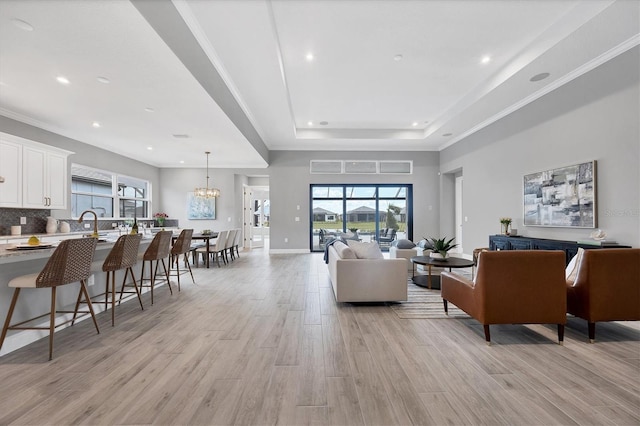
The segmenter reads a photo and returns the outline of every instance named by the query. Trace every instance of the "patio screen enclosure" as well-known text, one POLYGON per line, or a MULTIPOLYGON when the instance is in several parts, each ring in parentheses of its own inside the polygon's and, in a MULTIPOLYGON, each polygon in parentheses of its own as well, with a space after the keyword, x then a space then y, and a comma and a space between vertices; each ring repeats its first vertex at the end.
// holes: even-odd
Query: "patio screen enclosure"
POLYGON ((378 241, 383 250, 388 249, 390 241, 380 237, 383 230, 391 228, 396 230, 394 237, 412 239, 412 184, 311 184, 310 189, 310 243, 311 251, 323 251, 325 242, 335 236, 340 236, 366 242, 378 241))

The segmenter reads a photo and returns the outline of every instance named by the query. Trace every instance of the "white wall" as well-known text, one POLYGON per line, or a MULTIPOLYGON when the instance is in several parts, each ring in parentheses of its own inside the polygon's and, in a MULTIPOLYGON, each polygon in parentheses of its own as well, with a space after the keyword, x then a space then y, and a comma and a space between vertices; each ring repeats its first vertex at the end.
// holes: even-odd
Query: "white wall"
POLYGON ((192 192, 197 187, 204 187, 206 183, 206 169, 202 168, 197 169, 177 168, 162 168, 160 172, 160 183, 162 194, 162 200, 159 208, 173 219, 178 219, 181 228, 193 228, 196 233, 204 229, 209 229, 217 231, 239 227, 241 223, 242 193, 242 185, 236 185, 236 172, 231 169, 209 169, 209 186, 219 188, 222 194, 216 200, 216 220, 187 220, 187 193, 192 192))
MULTIPOLYGON (((441 169, 443 173, 461 169, 464 177, 464 214, 470 220, 464 224, 465 250, 488 246, 488 236, 500 232, 499 218, 506 216, 514 218, 513 226, 521 234, 534 237, 576 241, 590 237, 590 229, 523 227, 523 175, 597 159, 597 205, 598 227, 604 230, 610 238, 635 247, 640 246, 640 95, 638 66, 640 62, 639 51, 636 47, 451 147, 441 152, 441 169)), ((443 182, 443 216, 454 215, 447 207, 453 195, 447 182, 443 182)))
POLYGON ((414 239, 419 239, 423 236, 437 233, 439 228, 439 183, 438 170, 439 154, 435 152, 337 152, 315 151, 270 151, 269 179, 271 207, 270 226, 270 249, 275 250, 309 250, 310 214, 309 210, 310 196, 309 192, 310 184, 335 183, 339 184, 380 183, 390 183, 413 184, 414 208, 414 239), (366 175, 346 174, 336 175, 310 174, 309 167, 311 159, 320 160, 335 159, 380 160, 413 160, 413 175, 366 175), (294 217, 299 217, 300 221, 296 222, 294 217), (286 236, 288 243, 283 242, 286 236))

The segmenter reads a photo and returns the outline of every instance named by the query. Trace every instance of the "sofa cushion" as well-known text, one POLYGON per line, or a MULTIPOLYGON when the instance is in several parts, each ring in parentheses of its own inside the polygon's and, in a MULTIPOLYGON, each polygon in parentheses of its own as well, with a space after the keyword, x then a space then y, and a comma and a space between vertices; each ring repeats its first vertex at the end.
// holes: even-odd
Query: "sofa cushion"
POLYGON ((572 283, 575 282, 580 262, 584 253, 584 248, 578 248, 577 254, 573 257, 567 266, 565 272, 565 276, 567 281, 572 283))
POLYGON ((380 259, 384 258, 382 253, 377 243, 375 242, 368 243, 355 241, 356 240, 348 240, 347 242, 349 247, 352 249, 355 254, 356 258, 361 259, 380 259))
POLYGON ((353 250, 346 244, 340 241, 336 241, 338 242, 333 243, 333 247, 335 248, 338 255, 341 259, 355 259, 357 258, 353 250))
POLYGON ((428 241, 425 239, 423 239, 418 242, 417 246, 424 249, 429 248, 430 248, 429 245, 428 241))
POLYGON ((416 247, 416 244, 409 240, 405 239, 401 239, 393 242, 392 241, 392 246, 394 246, 398 248, 399 249, 410 249, 416 247))

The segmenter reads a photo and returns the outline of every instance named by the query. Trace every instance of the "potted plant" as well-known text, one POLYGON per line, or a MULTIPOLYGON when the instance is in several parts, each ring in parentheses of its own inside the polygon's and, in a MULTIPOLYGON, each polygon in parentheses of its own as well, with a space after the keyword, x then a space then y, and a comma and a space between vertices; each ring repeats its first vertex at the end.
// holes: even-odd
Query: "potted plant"
POLYGON ((429 256, 435 259, 447 259, 448 251, 458 246, 458 244, 452 244, 456 237, 447 240, 447 237, 439 239, 433 237, 426 239, 428 243, 427 245, 432 251, 429 256))
POLYGON ((500 220, 501 226, 501 230, 502 234, 506 235, 510 234, 509 230, 509 226, 510 226, 512 222, 512 218, 508 217, 501 217, 500 220))
POLYGON ((168 218, 168 214, 164 213, 156 213, 154 216, 155 219, 158 224, 158 226, 163 227, 166 219, 168 218))

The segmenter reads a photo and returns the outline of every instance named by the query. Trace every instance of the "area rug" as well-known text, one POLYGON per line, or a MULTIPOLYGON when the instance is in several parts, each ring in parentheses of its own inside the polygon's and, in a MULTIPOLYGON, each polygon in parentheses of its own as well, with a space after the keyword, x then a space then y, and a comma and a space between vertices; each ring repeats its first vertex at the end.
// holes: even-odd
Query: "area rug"
POLYGON ((449 316, 445 314, 440 290, 431 290, 417 286, 409 281, 408 286, 408 301, 390 304, 391 309, 395 312, 398 317, 402 319, 435 319, 458 318, 471 318, 466 313, 450 303, 448 305, 449 316))

